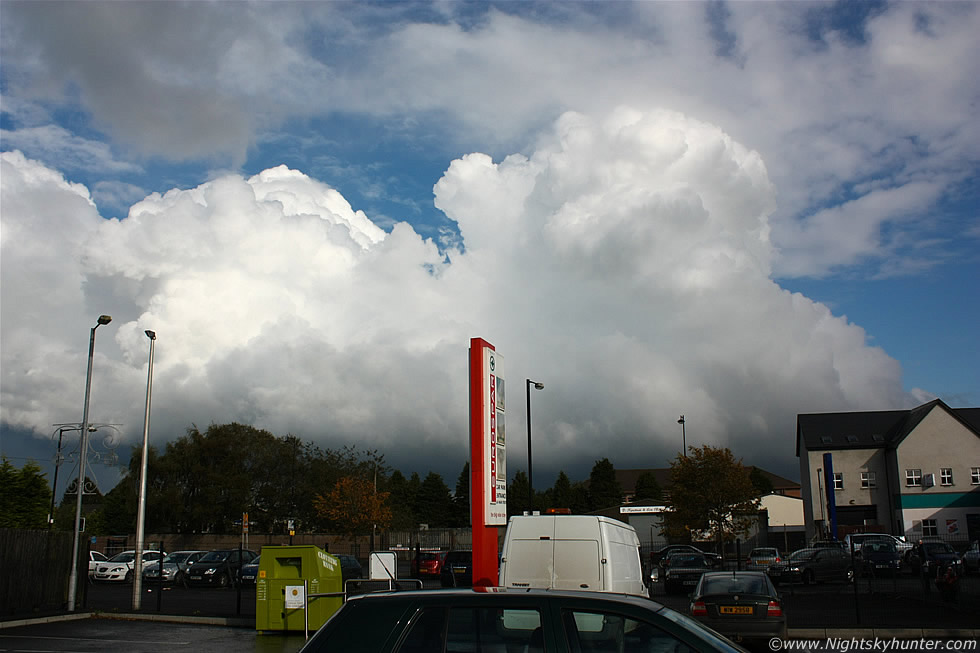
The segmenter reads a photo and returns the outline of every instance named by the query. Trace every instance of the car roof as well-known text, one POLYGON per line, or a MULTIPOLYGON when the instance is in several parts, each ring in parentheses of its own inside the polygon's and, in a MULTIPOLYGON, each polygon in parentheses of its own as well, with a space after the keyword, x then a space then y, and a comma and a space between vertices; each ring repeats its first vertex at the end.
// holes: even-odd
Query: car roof
POLYGON ((369 593, 348 597, 347 602, 380 600, 391 599, 419 600, 429 602, 443 602, 458 599, 467 599, 479 596, 555 598, 570 600, 592 600, 616 603, 628 603, 656 611, 662 609, 664 605, 644 597, 620 593, 532 588, 519 589, 502 587, 475 587, 471 588, 447 588, 369 593))
POLYGON ((745 570, 746 571, 723 571, 705 572, 702 577, 741 577, 762 576, 766 576, 765 572, 745 570))

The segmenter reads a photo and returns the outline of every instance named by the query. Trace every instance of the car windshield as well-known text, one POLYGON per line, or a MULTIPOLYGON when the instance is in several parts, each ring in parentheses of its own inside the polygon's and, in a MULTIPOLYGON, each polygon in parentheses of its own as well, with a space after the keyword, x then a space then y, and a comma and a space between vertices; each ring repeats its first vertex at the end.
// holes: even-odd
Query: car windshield
POLYGON ((792 553, 789 558, 790 561, 796 562, 809 560, 813 558, 816 552, 810 549, 803 549, 792 553))
POLYGON ((776 549, 772 548, 759 548, 751 551, 750 553, 750 557, 775 557, 778 555, 776 549))
POLYGON ((135 552, 130 551, 120 553, 114 556, 109 560, 112 562, 132 562, 135 557, 135 552))
POLYGON ((705 578, 702 583, 701 590, 701 595, 718 594, 768 594, 769 590, 764 578, 760 576, 730 576, 726 575, 705 578))
POLYGON ((922 545, 927 554, 948 553, 955 553, 951 546, 948 544, 943 542, 941 543, 926 543, 922 545))
POLYGON ((862 552, 869 553, 898 553, 895 545, 885 542, 873 542, 869 543, 865 543, 862 547, 862 552))
POLYGON ((164 563, 180 563, 186 560, 191 554, 191 552, 175 552, 167 555, 163 560, 164 563))
POLYGON ((672 556, 670 567, 705 567, 706 563, 702 555, 691 554, 683 554, 672 556))
POLYGON ((260 562, 260 556, 257 556, 248 563, 248 565, 251 565, 258 566, 260 562))
POLYGON ((230 556, 231 552, 229 551, 212 551, 203 556, 198 562, 222 562, 226 560, 230 556))

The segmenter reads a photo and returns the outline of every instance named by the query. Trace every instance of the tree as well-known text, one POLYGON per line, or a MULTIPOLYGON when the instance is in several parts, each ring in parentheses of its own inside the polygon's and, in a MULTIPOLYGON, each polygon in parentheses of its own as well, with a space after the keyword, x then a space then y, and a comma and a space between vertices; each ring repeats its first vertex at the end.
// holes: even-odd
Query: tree
POLYGON ((720 545, 738 535, 745 534, 758 515, 759 501, 748 471, 729 449, 718 449, 706 445, 699 448, 691 447, 689 456, 680 455, 671 464, 671 489, 661 533, 672 539, 690 541, 692 536, 701 535, 716 540, 720 545))
POLYGON ((14 467, 5 456, 0 461, 0 528, 41 529, 46 528, 52 493, 41 467, 34 461, 29 461, 19 470, 14 467))
POLYGON ((662 489, 656 479, 655 475, 652 472, 648 471, 642 473, 638 478, 635 485, 634 494, 635 500, 658 500, 662 498, 662 489))
POLYGON ((622 489, 615 475, 615 470, 608 458, 596 461, 590 474, 589 489, 589 503, 592 511, 619 505, 622 501, 623 494, 622 489))
POLYGON ((317 512, 331 521, 339 531, 352 539, 369 530, 375 525, 381 528, 387 528, 391 521, 391 510, 385 503, 389 493, 376 491, 373 482, 365 479, 347 476, 340 479, 328 495, 316 495, 313 504, 317 512))
POLYGON ((461 528, 469 527, 471 523, 470 520, 470 466, 467 460, 457 480, 455 491, 453 498, 453 526, 461 528))
POLYGON ((527 475, 523 470, 518 470, 515 474, 511 483, 507 489, 507 511, 508 517, 516 515, 522 515, 526 511, 530 511, 529 496, 529 483, 527 475))
POLYGON ((421 483, 416 496, 415 511, 418 520, 434 528, 441 528, 451 526, 453 510, 452 498, 448 487, 441 476, 434 472, 430 472, 421 483))
POLYGON ((400 471, 396 470, 387 481, 385 486, 389 494, 388 503, 392 513, 391 528, 398 530, 410 530, 415 528, 417 521, 415 515, 414 507, 417 490, 417 485, 413 488, 410 482, 400 471))
POLYGON ((567 508, 571 509, 573 504, 572 487, 570 480, 566 473, 562 469, 557 477, 551 493, 551 507, 558 508, 567 508))

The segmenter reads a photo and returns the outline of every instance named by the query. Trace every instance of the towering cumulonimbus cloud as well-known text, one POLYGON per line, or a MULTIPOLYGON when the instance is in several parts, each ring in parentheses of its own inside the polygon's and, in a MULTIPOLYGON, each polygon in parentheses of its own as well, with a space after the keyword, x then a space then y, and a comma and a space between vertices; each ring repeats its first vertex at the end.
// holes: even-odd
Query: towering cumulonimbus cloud
MULTIPOLYGON (((785 291, 773 281, 769 219, 778 199, 761 157, 712 125, 675 112, 622 107, 604 115, 565 114, 539 135, 528 155, 514 154, 499 161, 477 152, 453 160, 434 187, 435 205, 459 226, 461 244, 444 250, 401 221, 386 233, 329 185, 281 165, 248 178, 230 174, 189 189, 150 195, 133 206, 124 220, 103 220, 85 189, 19 152, 2 153, 2 421, 47 435, 51 423, 78 419, 89 323, 100 313, 111 313, 114 322, 99 332, 92 418, 122 424, 131 442, 141 428, 147 344, 143 329, 157 332, 152 438, 169 441, 189 426, 238 421, 332 446, 351 444, 382 450, 396 464, 442 451, 456 470, 467 456, 466 347, 473 336, 488 338, 504 355, 511 392, 521 393, 522 378, 541 379, 548 388, 535 398, 536 461, 555 468, 581 466, 607 456, 619 467, 660 467, 678 451, 677 413, 691 415, 690 444, 724 445, 755 464, 791 460, 796 413, 906 405, 898 362, 866 342, 864 330, 803 296, 785 291)), ((511 429, 520 428, 524 415, 512 397, 511 429)))

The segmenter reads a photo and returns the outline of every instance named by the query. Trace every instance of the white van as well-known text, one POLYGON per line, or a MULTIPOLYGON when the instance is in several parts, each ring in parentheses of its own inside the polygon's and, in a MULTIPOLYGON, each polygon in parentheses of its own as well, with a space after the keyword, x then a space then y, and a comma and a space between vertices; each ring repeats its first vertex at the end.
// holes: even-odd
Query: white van
POLYGON ((512 516, 507 527, 499 572, 500 586, 511 588, 549 588, 599 591, 648 596, 644 583, 640 558, 640 545, 635 529, 627 524, 604 516, 566 515, 512 516))

